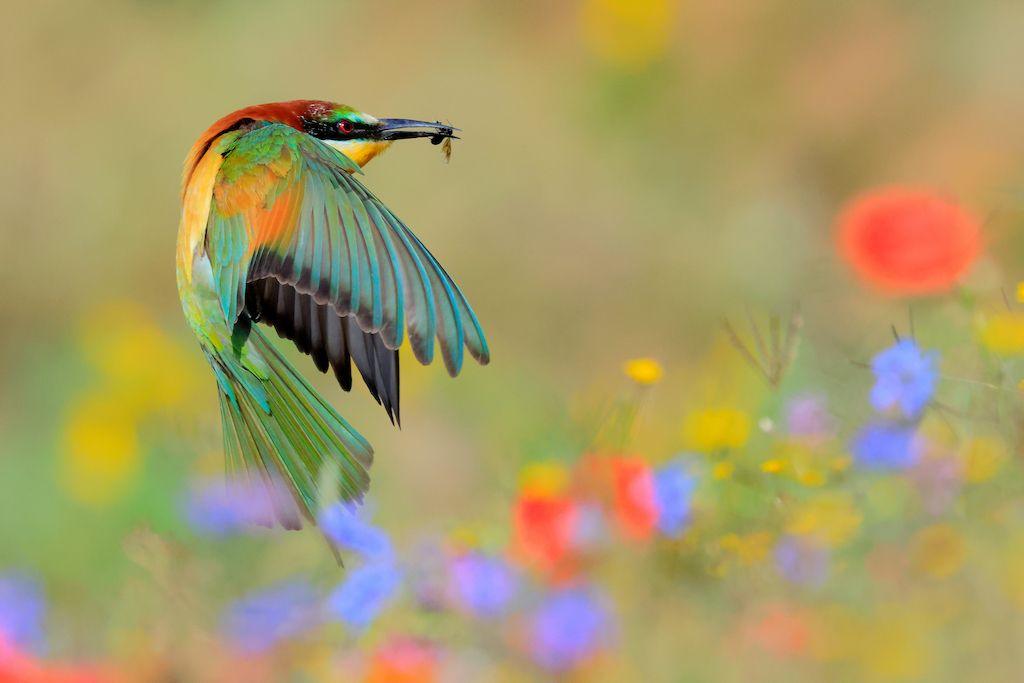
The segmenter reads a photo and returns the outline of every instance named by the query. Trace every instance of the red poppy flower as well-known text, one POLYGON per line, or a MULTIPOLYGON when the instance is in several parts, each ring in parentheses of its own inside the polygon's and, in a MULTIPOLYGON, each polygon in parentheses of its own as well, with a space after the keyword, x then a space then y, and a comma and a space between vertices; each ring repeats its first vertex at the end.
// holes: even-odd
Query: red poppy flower
POLYGON ((21 652, 0 635, 0 681, 17 681, 27 683, 111 683, 117 679, 112 673, 88 666, 73 666, 45 663, 21 652))
POLYGON ((892 187, 873 191, 854 200, 841 212, 838 223, 838 245, 840 252, 864 281, 893 295, 931 294, 946 291, 968 270, 980 252, 982 240, 979 222, 961 206, 946 200, 929 191, 892 187))
POLYGON ((614 507, 616 518, 623 533, 630 538, 643 539, 650 537, 657 522, 658 514, 653 475, 649 466, 637 457, 623 457, 612 460, 612 469, 614 489, 614 507))
POLYGON ((517 550, 523 559, 545 571, 552 571, 563 565, 572 549, 578 517, 578 506, 572 499, 564 495, 553 496, 524 493, 516 503, 514 511, 514 528, 517 550))

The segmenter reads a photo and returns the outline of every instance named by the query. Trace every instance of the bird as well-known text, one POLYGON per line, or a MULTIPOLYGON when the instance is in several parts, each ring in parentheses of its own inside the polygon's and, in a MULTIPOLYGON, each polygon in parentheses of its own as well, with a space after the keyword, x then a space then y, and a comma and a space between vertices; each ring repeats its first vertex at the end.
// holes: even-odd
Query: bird
POLYGON ((301 375, 268 337, 270 328, 309 357, 320 372, 331 371, 343 390, 352 390, 354 365, 371 395, 399 427, 399 348, 406 343, 419 363, 430 365, 437 347, 450 376, 460 373, 466 352, 483 366, 491 357, 482 327, 463 292, 418 237, 360 181, 364 166, 398 141, 422 138, 448 146, 460 129, 438 122, 396 118, 377 118, 346 105, 320 100, 297 100, 248 106, 216 120, 194 143, 185 161, 181 193, 182 207, 176 250, 176 280, 184 316, 214 374, 219 401, 227 473, 270 503, 257 523, 297 530, 307 521, 315 525, 318 506, 325 497, 359 503, 369 487, 373 448, 301 375))

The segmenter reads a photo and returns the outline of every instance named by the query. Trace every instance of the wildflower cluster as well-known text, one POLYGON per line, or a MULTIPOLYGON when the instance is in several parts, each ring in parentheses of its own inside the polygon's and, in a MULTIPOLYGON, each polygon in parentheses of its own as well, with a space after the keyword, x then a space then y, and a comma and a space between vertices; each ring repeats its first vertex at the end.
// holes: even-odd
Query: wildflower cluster
MULTIPOLYGON (((1020 421, 1018 357, 1024 353, 1023 316, 1008 299, 995 314, 965 295, 961 337, 978 342, 953 347, 932 331, 948 323, 946 311, 892 342, 883 327, 862 355, 847 359, 848 395, 826 388, 795 354, 799 327, 773 316, 745 354, 739 333, 729 325, 721 345, 762 389, 728 387, 703 401, 686 371, 643 357, 622 364, 627 388, 588 446, 544 450, 519 462, 517 477, 495 484, 491 519, 449 521, 439 538, 415 523, 410 536, 394 535, 362 506, 323 500, 315 525, 344 567, 309 567, 289 556, 291 537, 272 531, 276 498, 290 495, 286 486, 197 476, 172 513, 178 525, 151 534, 162 555, 139 563, 167 595, 158 605, 175 637, 147 634, 153 659, 121 657, 117 665, 53 664, 63 658, 53 603, 75 598, 60 577, 43 580, 15 570, 0 575, 0 680, 191 680, 200 672, 213 680, 359 680, 371 683, 398 681, 567 679, 649 680, 661 656, 681 679, 928 680, 968 669, 953 643, 1000 656, 971 625, 996 623, 1017 629, 1024 619, 1024 535, 1019 531, 1024 471, 1012 455, 1020 421), (266 560, 223 578, 197 546, 223 560, 241 544, 267 542, 266 560), (671 404, 661 440, 644 440, 649 407, 679 375, 687 403, 671 404), (208 585, 224 581, 231 598, 218 601, 208 585), (952 366, 976 373, 966 381, 942 374, 952 366)), ((131 489, 145 419, 180 404, 182 381, 139 361, 140 349, 170 344, 146 319, 120 314, 118 360, 105 356, 110 337, 83 345, 101 387, 73 401, 65 428, 63 466, 89 470, 68 490, 79 502, 109 504, 131 489)), ((884 190, 858 199, 840 218, 840 250, 867 285, 895 297, 935 296, 958 285, 981 246, 973 218, 950 202, 915 192, 884 190)), ((731 384, 715 365, 716 385, 731 384)), ((1015 674, 1012 653, 1001 666, 1015 674)))

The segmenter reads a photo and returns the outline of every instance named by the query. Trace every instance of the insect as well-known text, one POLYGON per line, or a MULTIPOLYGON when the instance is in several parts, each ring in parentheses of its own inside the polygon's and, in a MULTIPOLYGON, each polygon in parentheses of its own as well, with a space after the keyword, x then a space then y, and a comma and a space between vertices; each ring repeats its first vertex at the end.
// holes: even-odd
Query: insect
POLYGON ((430 140, 431 144, 436 145, 440 144, 446 163, 450 161, 452 150, 452 145, 451 140, 454 136, 452 135, 453 129, 449 126, 444 126, 439 134, 433 136, 430 140))

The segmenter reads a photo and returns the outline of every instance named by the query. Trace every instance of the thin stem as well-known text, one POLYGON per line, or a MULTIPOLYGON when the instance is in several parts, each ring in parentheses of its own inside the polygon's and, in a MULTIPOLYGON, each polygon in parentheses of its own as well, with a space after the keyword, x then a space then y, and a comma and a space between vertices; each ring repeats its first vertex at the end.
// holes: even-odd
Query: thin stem
POLYGON ((746 307, 746 314, 757 348, 759 356, 764 359, 768 358, 767 348, 759 329, 750 311, 749 307, 746 307))
POLYGON ((781 369, 781 356, 780 321, 777 315, 773 314, 769 316, 769 336, 771 345, 772 355, 770 361, 773 373, 773 379, 777 381, 779 372, 781 369))
POLYGON ((766 370, 744 342, 740 338, 731 323, 726 318, 722 323, 731 343, 752 366, 759 372, 767 377, 768 374, 766 370))

